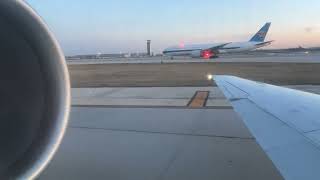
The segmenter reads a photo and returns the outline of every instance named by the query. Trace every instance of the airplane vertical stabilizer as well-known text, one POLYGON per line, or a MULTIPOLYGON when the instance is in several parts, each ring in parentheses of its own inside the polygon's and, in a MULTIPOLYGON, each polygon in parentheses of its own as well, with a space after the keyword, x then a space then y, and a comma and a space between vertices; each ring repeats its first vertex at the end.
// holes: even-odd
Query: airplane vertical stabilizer
POLYGON ((270 27, 271 23, 269 22, 268 22, 250 39, 250 42, 264 42, 266 36, 270 27))

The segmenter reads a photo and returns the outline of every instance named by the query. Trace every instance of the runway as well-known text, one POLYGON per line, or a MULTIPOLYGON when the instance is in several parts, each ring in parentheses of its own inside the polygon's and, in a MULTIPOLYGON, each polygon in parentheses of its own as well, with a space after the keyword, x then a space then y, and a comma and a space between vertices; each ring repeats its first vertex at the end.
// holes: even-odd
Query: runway
POLYGON ((239 179, 283 179, 270 160, 262 150, 237 114, 233 110, 230 104, 213 82, 206 79, 207 73, 220 74, 231 74, 271 83, 279 84, 291 88, 313 93, 320 94, 320 65, 316 61, 319 56, 308 56, 310 60, 302 55, 295 57, 280 57, 276 58, 262 57, 247 57, 246 61, 239 62, 243 57, 235 57, 227 59, 211 60, 207 62, 191 62, 187 59, 176 62, 160 62, 154 58, 154 62, 137 61, 132 63, 88 62, 68 62, 72 81, 72 106, 71 117, 67 132, 62 144, 52 162, 39 178, 44 180, 63 179, 95 179, 134 180, 146 179, 154 180, 239 179))

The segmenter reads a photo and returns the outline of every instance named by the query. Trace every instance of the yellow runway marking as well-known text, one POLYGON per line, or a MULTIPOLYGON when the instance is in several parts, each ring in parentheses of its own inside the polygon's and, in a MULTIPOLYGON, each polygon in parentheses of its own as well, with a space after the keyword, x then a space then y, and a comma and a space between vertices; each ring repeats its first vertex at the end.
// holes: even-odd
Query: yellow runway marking
POLYGON ((205 106, 206 104, 207 98, 208 100, 209 92, 207 91, 197 91, 191 100, 188 105, 188 107, 195 108, 200 108, 205 106))

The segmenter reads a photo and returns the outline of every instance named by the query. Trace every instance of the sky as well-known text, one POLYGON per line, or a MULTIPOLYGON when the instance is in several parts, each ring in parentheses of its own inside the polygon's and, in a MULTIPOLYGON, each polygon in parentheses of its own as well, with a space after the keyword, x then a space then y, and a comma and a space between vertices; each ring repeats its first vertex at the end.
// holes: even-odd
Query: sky
POLYGON ((44 19, 60 43, 66 55, 106 53, 113 53, 142 52, 146 51, 146 40, 151 39, 153 52, 158 53, 168 46, 183 43, 206 43, 240 41, 247 41, 256 33, 265 22, 273 22, 266 40, 276 40, 269 48, 285 48, 303 46, 307 47, 320 46, 320 0, 267 0, 263 1, 253 0, 165 0, 158 1, 150 0, 55 0, 26 0, 44 19))

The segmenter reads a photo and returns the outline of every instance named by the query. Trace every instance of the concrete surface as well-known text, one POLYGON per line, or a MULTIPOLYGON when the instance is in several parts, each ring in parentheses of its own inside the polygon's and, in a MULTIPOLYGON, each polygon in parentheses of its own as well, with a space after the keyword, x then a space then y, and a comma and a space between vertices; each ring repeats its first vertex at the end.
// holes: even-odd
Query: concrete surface
MULTIPOLYGON (((218 87, 146 87, 142 88, 72 88, 72 104, 78 106, 129 106, 152 107, 185 107, 197 91, 210 91, 209 96, 206 104, 206 108, 231 108, 230 104, 225 98, 223 94, 218 87)), ((302 85, 297 86, 287 86, 287 87, 304 91, 320 94, 320 86, 302 85)))
POLYGON ((39 178, 46 180, 92 179, 135 180, 147 179, 152 180, 180 180, 244 179, 248 180, 255 179, 283 179, 271 162, 252 137, 242 122, 232 110, 196 109, 180 109, 108 108, 95 108, 73 107, 71 115, 71 121, 64 140, 52 162, 39 178))
POLYGON ((148 88, 72 88, 72 105, 80 105, 84 106, 88 105, 117 106, 175 106, 177 107, 182 106, 186 106, 193 96, 196 91, 210 91, 209 99, 218 98, 223 98, 223 95, 217 87, 152 87, 148 88))

